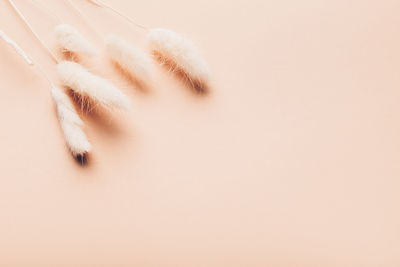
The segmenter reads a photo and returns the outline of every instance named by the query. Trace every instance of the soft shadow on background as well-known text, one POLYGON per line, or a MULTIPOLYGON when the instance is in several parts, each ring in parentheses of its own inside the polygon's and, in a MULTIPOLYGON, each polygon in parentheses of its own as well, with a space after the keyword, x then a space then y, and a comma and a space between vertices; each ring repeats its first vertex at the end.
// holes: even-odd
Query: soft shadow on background
MULTIPOLYGON (((0 43, 0 120, 2 124, 0 141, 0 266, 152 266, 217 267, 251 266, 400 267, 399 229, 400 89, 400 2, 396 0, 373 1, 269 0, 142 1, 106 0, 148 27, 169 27, 192 38, 202 51, 212 70, 211 93, 200 95, 161 66, 155 67, 152 79, 143 91, 115 69, 106 56, 85 63, 90 70, 108 77, 132 99, 132 111, 107 114, 91 113, 82 115, 93 149, 87 167, 77 164, 65 147, 50 97, 50 88, 38 71, 29 67, 6 45, 0 43)), ((53 63, 5 2, 0 0, 0 27, 18 41, 56 79, 53 63)), ((103 34, 116 33, 145 48, 142 33, 113 15, 82 0, 73 0, 103 34)), ((32 6, 31 1, 15 0, 46 42, 55 50, 54 21, 32 6)), ((81 18, 63 1, 37 0, 50 7, 62 20, 79 28, 102 51, 104 46, 81 18)))

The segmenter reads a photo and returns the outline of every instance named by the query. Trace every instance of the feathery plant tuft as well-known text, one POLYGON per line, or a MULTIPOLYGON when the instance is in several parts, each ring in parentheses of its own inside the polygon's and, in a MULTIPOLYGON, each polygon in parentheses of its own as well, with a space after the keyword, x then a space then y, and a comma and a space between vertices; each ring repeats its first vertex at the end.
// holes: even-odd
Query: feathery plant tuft
MULTIPOLYGON (((98 7, 107 9, 117 14, 133 25, 144 31, 150 51, 154 59, 169 66, 179 74, 183 74, 184 78, 188 79, 196 88, 205 88, 210 76, 207 64, 192 41, 171 30, 159 28, 151 29, 139 24, 132 19, 102 0, 86 0, 98 7)), ((114 108, 129 109, 131 102, 129 98, 109 81, 88 71, 85 67, 76 62, 59 59, 56 55, 42 40, 25 17, 12 0, 6 0, 11 6, 56 64, 57 71, 61 85, 72 91, 83 100, 87 99, 92 103, 108 108, 114 108)), ((97 25, 92 25, 90 21, 71 0, 61 0, 68 2, 85 20, 95 33, 105 40, 106 51, 111 59, 125 72, 139 82, 145 82, 150 79, 152 67, 151 55, 145 52, 114 34, 109 34, 106 39, 99 33, 97 25)), ((50 83, 52 98, 55 104, 59 121, 68 147, 72 154, 78 158, 82 158, 91 151, 91 146, 83 130, 84 123, 79 116, 71 99, 64 90, 54 85, 43 69, 38 66, 39 69, 50 83)), ((72 26, 64 23, 56 16, 47 10, 53 18, 56 18, 58 25, 55 29, 55 38, 64 52, 91 57, 98 56, 98 52, 90 42, 72 26)), ((0 31, 0 38, 13 47, 18 54, 30 65, 34 64, 30 57, 10 38, 4 32, 0 31)))
POLYGON ((45 72, 39 65, 35 64, 32 60, 20 46, 8 36, 4 32, 0 31, 0 38, 12 46, 21 57, 31 66, 36 65, 46 78, 50 85, 52 97, 56 107, 58 117, 65 139, 67 145, 73 155, 78 158, 84 158, 87 153, 91 150, 91 146, 82 128, 83 127, 83 123, 78 114, 71 100, 63 90, 55 86, 45 72))
POLYGON ((95 56, 97 53, 96 49, 92 45, 89 41, 84 38, 79 32, 79 31, 70 25, 66 24, 61 24, 56 27, 55 31, 57 40, 60 45, 65 51, 78 54, 82 54, 91 57, 95 56))

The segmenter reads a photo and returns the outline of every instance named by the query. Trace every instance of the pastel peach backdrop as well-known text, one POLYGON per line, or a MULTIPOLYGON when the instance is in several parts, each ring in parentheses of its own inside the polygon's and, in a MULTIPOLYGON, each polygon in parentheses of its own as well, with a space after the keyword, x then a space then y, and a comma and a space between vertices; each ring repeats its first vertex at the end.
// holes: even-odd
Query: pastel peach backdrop
MULTIPOLYGON (((209 94, 199 95, 161 66, 155 66, 151 83, 146 90, 140 90, 116 70, 105 55, 86 63, 91 70, 110 79, 129 96, 133 103, 132 111, 103 114, 82 113, 93 149, 87 166, 80 166, 66 149, 49 93, 49 86, 38 70, 28 66, 5 43, 0 43, 0 235, 0 266, 61 266, 221 267, 248 266, 256 267, 275 266, 351 266, 400 267, 400 104, 400 2, 396 0, 367 1, 355 0, 280 0, 201 0, 150 0, 144 1, 104 0, 149 27, 167 27, 183 33, 195 41, 210 65, 212 78, 209 94)), ((103 51, 102 40, 64 0, 15 0, 47 44, 57 51, 53 32, 58 20, 73 24, 103 51), (47 15, 37 3, 41 3, 58 17, 47 15)), ((56 80, 54 64, 17 17, 6 1, 0 2, 0 27, 16 40, 56 80)), ((101 34, 116 33, 145 48, 143 33, 111 13, 96 7, 83 0, 74 0, 101 34)))

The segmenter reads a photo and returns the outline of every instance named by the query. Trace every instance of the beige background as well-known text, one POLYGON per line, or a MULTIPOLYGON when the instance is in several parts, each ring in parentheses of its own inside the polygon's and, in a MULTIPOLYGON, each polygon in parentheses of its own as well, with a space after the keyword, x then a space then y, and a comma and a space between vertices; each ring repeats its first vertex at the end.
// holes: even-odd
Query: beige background
MULTIPOLYGON (((400 2, 396 0, 375 1, 347 0, 258 0, 148 1, 107 0, 113 5, 150 27, 167 27, 186 34, 198 44, 210 64, 213 76, 211 93, 204 95, 195 94, 180 81, 159 67, 155 67, 153 79, 147 90, 140 90, 118 73, 104 56, 99 60, 85 63, 93 71, 113 80, 133 101, 133 110, 105 115, 83 114, 87 133, 94 147, 88 166, 82 167, 74 161, 65 147, 49 94, 48 84, 38 70, 30 68, 4 43, 0 43, 0 119, 2 126, 0 132, 0 266, 180 266, 184 267, 285 266, 360 266, 392 267, 400 266, 400 178, 400 48, 400 2)), ((53 63, 4 0, 0 4, 0 27, 18 41, 56 80, 53 63)), ((112 14, 80 0, 74 0, 103 34, 115 32, 134 42, 143 43, 143 34, 112 14)), ((53 29, 58 21, 27 0, 15 0, 46 42, 56 51, 53 29)), ((77 27, 102 49, 102 42, 63 0, 36 0, 50 8, 61 20, 77 27)))

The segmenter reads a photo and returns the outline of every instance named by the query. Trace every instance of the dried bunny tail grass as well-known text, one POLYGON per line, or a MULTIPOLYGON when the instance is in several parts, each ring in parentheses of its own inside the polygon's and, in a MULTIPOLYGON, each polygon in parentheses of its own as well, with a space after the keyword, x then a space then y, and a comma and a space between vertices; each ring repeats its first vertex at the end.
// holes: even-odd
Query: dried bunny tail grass
POLYGON ((129 98, 108 81, 91 73, 82 66, 74 62, 68 61, 63 61, 58 64, 57 69, 60 79, 64 86, 68 87, 74 91, 74 92, 83 97, 87 97, 95 102, 99 103, 104 106, 112 108, 118 108, 129 109, 130 105, 130 101, 129 98))
POLYGON ((70 25, 66 24, 60 24, 55 29, 57 41, 65 51, 66 51, 78 54, 83 54, 89 56, 95 56, 97 53, 96 49, 91 45, 89 41, 82 36, 79 31, 70 25))
POLYGON ((32 65, 34 65, 33 61, 29 58, 22 48, 8 36, 2 31, 0 29, 0 38, 6 42, 8 44, 13 47, 16 52, 25 60, 27 64, 32 65))
MULTIPOLYGON (((51 94, 54 102, 56 106, 58 118, 67 144, 70 150, 75 157, 83 159, 86 155, 91 149, 91 145, 82 129, 83 123, 76 111, 76 110, 69 97, 65 93, 64 91, 59 88, 55 87, 46 73, 41 67, 40 65, 36 65, 41 72, 47 80, 51 86, 51 94)), ((1 31, 0 32, 0 38, 9 44, 14 47, 18 54, 22 56, 29 65, 34 65, 33 61, 28 57, 24 50, 19 47, 14 41, 1 31)))
POLYGON ((170 30, 158 28, 159 29, 151 29, 147 35, 151 49, 155 55, 168 62, 175 64, 179 71, 183 72, 190 81, 201 84, 206 83, 209 78, 209 70, 206 62, 200 55, 192 41, 170 30))
POLYGON ((81 157, 86 155, 91 149, 91 145, 88 140, 85 133, 82 129, 83 123, 76 111, 76 110, 70 99, 63 90, 56 87, 53 87, 51 91, 52 97, 54 102, 56 106, 58 117, 66 142, 70 150, 75 157, 81 157))
POLYGON ((130 75, 136 79, 140 81, 144 81, 150 77, 151 60, 148 55, 136 47, 129 44, 129 43, 115 35, 109 35, 106 41, 107 50, 112 60, 116 63, 125 71, 130 75))

